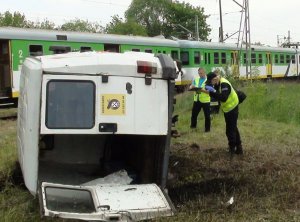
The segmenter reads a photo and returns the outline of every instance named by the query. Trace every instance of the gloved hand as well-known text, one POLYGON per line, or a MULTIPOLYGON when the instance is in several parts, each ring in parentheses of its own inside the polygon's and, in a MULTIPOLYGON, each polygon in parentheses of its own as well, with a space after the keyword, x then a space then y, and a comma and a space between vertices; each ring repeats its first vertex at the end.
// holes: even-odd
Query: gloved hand
POLYGON ((205 88, 207 91, 212 92, 213 92, 213 93, 217 91, 211 86, 207 85, 206 84, 205 88))

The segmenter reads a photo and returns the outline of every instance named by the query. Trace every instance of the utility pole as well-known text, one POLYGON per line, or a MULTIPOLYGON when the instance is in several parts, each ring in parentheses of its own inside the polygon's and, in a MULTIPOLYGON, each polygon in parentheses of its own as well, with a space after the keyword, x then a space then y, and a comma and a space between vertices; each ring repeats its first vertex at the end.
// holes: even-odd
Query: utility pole
POLYGON ((220 21, 219 36, 219 42, 223 42, 224 41, 223 34, 223 29, 222 14, 222 7, 221 0, 219 0, 219 7, 220 17, 220 21))
POLYGON ((245 13, 244 24, 244 28, 242 36, 242 39, 240 39, 240 33, 239 33, 237 46, 239 46, 240 40, 241 42, 241 48, 242 50, 243 41, 243 37, 245 34, 245 39, 246 51, 245 49, 246 55, 246 78, 248 78, 250 74, 250 78, 252 78, 251 65, 251 44, 250 21, 249 4, 249 0, 243 0, 243 5, 242 5, 235 0, 232 1, 234 2, 242 8, 241 20, 240 21, 240 31, 238 32, 242 32, 241 31, 243 16, 243 12, 245 13))
POLYGON ((247 56, 246 63, 246 77, 247 79, 250 73, 250 79, 252 79, 252 75, 251 66, 252 65, 251 58, 251 48, 250 27, 250 23, 249 6, 249 2, 248 0, 244 0, 245 2, 245 26, 246 44, 246 52, 247 56))
POLYGON ((196 40, 197 41, 199 41, 199 28, 198 21, 198 17, 196 14, 195 19, 195 30, 196 36, 195 34, 196 40))

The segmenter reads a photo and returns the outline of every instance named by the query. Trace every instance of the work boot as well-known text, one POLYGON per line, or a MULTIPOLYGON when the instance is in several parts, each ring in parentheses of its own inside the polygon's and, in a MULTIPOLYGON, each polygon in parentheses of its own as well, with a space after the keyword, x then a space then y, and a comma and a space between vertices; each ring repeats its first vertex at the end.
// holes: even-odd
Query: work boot
POLYGON ((238 145, 236 149, 235 154, 239 155, 243 155, 243 150, 242 145, 238 145))
POLYGON ((235 147, 229 147, 229 152, 230 154, 234 154, 235 152, 235 147))
POLYGON ((171 137, 178 138, 176 137, 180 137, 180 133, 176 130, 171 130, 171 137))

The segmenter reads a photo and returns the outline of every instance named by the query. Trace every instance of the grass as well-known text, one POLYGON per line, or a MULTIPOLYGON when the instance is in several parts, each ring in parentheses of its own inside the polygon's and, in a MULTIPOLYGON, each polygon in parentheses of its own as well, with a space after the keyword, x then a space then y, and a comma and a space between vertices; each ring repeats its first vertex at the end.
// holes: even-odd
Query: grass
POLYGON ((17 108, 10 108, 6 109, 0 109, 0 117, 7 117, 11 115, 15 115, 17 112, 17 108))
MULTIPOLYGON (((225 126, 223 114, 214 115, 212 121, 212 128, 210 133, 204 133, 204 124, 203 111, 198 116, 198 128, 194 130, 189 129, 193 94, 189 92, 177 96, 177 102, 174 113, 179 115, 179 121, 177 127, 182 136, 172 140, 171 154, 169 169, 170 178, 168 182, 169 195, 178 211, 174 217, 158 219, 155 221, 278 221, 300 221, 300 138, 299 115, 300 105, 297 101, 297 94, 300 90, 300 85, 296 83, 257 83, 238 87, 245 91, 248 97, 240 107, 239 127, 245 151, 243 156, 230 157, 227 152, 227 139, 225 135, 225 126), (232 196, 235 202, 228 207, 226 203, 232 196)), ((15 174, 15 162, 17 158, 16 148, 16 121, 0 121, 0 218, 4 221, 64 221, 60 219, 39 218, 38 200, 34 199, 16 178, 15 174)))

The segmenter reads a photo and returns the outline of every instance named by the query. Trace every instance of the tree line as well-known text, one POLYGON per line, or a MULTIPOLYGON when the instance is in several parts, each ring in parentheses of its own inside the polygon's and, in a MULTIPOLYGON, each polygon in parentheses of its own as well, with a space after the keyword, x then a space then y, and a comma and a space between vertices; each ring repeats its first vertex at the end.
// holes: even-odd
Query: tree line
POLYGON ((25 15, 20 12, 8 12, 0 13, 0 26, 8 26, 24 28, 51 29, 50 30, 74 31, 100 33, 147 36, 153 37, 154 36, 162 35, 168 38, 173 37, 183 39, 193 36, 195 37, 195 32, 196 18, 198 18, 199 39, 207 42, 207 38, 211 30, 208 24, 206 23, 207 15, 205 15, 203 7, 194 7, 188 3, 168 0, 133 0, 125 13, 125 18, 123 19, 116 15, 112 16, 110 22, 104 27, 97 22, 91 22, 77 18, 69 21, 59 26, 52 22, 46 18, 41 22, 34 22, 26 19, 25 15))

